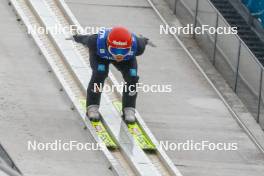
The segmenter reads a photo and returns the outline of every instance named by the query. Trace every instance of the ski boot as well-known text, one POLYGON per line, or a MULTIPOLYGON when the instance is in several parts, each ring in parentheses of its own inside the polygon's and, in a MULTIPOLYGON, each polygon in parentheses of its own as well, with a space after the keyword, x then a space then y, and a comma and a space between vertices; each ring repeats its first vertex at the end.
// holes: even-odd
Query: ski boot
POLYGON ((128 124, 135 123, 136 121, 135 112, 135 108, 129 107, 127 107, 123 109, 123 117, 124 121, 128 124))
POLYGON ((91 120, 89 121, 99 121, 101 120, 99 112, 99 105, 91 105, 87 107, 87 114, 86 112, 87 117, 91 120))

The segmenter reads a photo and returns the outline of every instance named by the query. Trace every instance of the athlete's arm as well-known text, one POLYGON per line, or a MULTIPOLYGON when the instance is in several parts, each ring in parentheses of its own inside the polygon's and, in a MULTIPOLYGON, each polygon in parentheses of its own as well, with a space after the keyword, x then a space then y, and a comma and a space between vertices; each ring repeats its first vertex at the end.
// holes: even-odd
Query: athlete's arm
POLYGON ((148 43, 149 39, 145 37, 138 37, 136 38, 137 42, 137 49, 136 56, 142 55, 144 53, 146 46, 148 43))
POLYGON ((74 35, 73 37, 75 42, 80 43, 90 48, 93 48, 96 43, 97 38, 97 34, 92 34, 94 35, 74 35))

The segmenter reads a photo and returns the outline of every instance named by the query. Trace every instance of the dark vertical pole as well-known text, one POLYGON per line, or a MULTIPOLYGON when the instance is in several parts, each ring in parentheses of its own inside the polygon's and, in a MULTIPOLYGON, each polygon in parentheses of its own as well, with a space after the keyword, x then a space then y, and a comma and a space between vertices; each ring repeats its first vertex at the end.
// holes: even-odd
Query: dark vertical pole
MULTIPOLYGON (((196 0, 196 6, 194 20, 194 28, 196 28, 197 24, 198 8, 199 8, 199 0, 196 0)), ((193 35, 194 40, 196 36, 195 37, 195 32, 193 35)))
POLYGON ((257 119, 257 123, 259 123, 260 117, 260 112, 262 95, 262 86, 263 74, 263 70, 261 67, 260 80, 259 91, 258 104, 258 108, 257 119))
POLYGON ((174 7, 173 12, 176 16, 176 12, 177 4, 178 0, 174 0, 174 7))
POLYGON ((234 89, 234 90, 237 94, 237 86, 238 82, 239 70, 240 61, 241 49, 241 40, 239 40, 238 56, 237 60, 236 75, 234 89))
MULTIPOLYGON (((218 33, 217 32, 215 33, 214 42, 213 57, 213 64, 215 67, 216 53, 217 45, 217 41, 218 33)), ((216 30, 218 27, 218 23, 219 19, 218 12, 217 14, 215 28, 216 30)))

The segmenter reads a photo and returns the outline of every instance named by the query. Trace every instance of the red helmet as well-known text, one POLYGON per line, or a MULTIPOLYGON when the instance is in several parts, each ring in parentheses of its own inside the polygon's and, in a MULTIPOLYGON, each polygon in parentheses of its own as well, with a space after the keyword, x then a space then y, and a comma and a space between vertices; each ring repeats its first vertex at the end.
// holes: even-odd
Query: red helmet
POLYGON ((126 28, 122 27, 113 27, 109 33, 108 35, 107 42, 108 47, 124 49, 127 48, 131 48, 132 42, 132 35, 126 28))

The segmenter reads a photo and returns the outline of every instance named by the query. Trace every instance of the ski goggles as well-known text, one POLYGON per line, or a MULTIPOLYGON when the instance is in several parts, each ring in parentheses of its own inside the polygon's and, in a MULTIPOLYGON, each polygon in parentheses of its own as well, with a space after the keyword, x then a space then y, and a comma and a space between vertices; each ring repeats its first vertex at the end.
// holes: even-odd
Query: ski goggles
POLYGON ((131 49, 132 48, 120 48, 108 47, 108 50, 111 55, 118 56, 124 56, 124 57, 128 55, 131 49))

